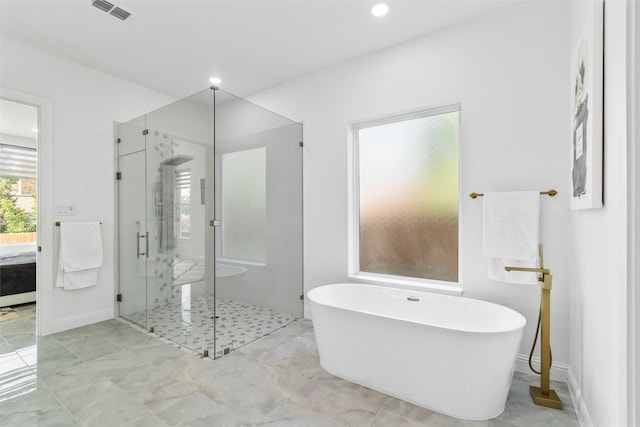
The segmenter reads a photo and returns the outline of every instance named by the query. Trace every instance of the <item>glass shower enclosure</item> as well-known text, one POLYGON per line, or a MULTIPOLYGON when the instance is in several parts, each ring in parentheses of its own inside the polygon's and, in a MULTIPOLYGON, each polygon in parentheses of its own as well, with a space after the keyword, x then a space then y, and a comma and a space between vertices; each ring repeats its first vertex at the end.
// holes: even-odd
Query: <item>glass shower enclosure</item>
POLYGON ((302 125, 214 87, 119 125, 117 130, 118 186, 118 304, 121 317, 179 345, 210 357, 220 357, 302 317, 302 125))

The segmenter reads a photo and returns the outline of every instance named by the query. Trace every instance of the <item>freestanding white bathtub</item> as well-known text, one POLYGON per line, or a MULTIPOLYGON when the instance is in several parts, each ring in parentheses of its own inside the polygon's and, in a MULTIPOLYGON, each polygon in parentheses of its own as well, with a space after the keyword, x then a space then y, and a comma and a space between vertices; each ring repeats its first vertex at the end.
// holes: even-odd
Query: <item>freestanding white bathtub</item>
POLYGON ((432 410, 457 418, 478 420, 496 417, 503 412, 510 387, 525 319, 520 313, 501 305, 473 299, 360 284, 337 284, 317 287, 308 292, 314 329, 322 367, 331 374, 432 410))

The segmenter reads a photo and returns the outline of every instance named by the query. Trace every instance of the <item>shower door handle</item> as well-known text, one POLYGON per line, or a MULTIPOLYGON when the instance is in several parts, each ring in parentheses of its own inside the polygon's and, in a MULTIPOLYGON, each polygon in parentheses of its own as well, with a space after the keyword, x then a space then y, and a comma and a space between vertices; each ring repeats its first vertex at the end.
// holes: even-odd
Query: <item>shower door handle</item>
POLYGON ((137 255, 137 259, 139 259, 141 255, 146 255, 148 259, 148 233, 147 231, 146 235, 142 235, 138 232, 136 232, 136 236, 137 236, 136 240, 137 244, 137 249, 136 251, 137 255), (140 239, 145 237, 146 241, 146 252, 140 252, 140 239))

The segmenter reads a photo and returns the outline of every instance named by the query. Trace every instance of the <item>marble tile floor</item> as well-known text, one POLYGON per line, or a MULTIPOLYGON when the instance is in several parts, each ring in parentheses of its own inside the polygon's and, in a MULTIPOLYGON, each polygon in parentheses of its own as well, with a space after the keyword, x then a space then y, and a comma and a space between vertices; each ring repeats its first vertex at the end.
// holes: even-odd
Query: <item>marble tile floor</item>
POLYGON ((45 337, 35 337, 35 317, 25 317, 0 324, 0 427, 59 426, 314 426, 494 426, 498 427, 529 426, 561 427, 579 425, 565 384, 553 383, 565 405, 564 411, 534 406, 528 395, 528 384, 537 382, 536 376, 516 373, 504 413, 495 419, 483 421, 465 421, 445 416, 334 377, 320 368, 311 321, 302 319, 220 359, 211 360, 162 342, 150 335, 119 320, 111 320, 45 337))

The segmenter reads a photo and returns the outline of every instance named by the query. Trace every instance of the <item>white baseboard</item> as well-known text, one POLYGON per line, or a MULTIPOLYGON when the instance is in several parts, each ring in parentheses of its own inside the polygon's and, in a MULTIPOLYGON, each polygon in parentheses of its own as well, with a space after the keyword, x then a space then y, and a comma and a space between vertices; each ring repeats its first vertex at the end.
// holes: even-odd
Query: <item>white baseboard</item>
MULTIPOLYGON (((566 383, 568 380, 568 365, 560 362, 553 361, 550 371, 549 379, 566 383)), ((517 357, 515 370, 519 372, 526 373, 532 373, 528 363, 529 356, 525 354, 519 354, 517 357)), ((532 363, 535 369, 539 371, 540 369, 540 358, 536 357, 532 357, 532 363)))
POLYGON ((586 405, 584 401, 579 387, 573 371, 570 368, 568 371, 568 387, 572 401, 573 401, 577 416, 580 426, 585 427, 593 427, 586 405))
POLYGON ((91 313, 74 316, 54 321, 53 333, 56 333, 80 327, 107 320, 114 318, 114 310, 111 306, 110 308, 105 309, 91 313))

